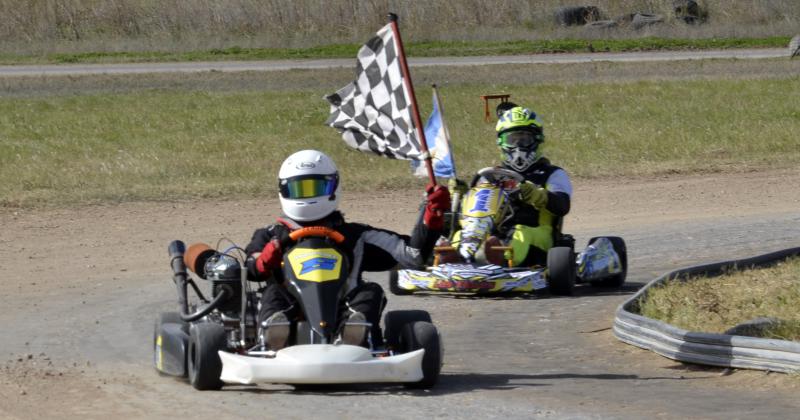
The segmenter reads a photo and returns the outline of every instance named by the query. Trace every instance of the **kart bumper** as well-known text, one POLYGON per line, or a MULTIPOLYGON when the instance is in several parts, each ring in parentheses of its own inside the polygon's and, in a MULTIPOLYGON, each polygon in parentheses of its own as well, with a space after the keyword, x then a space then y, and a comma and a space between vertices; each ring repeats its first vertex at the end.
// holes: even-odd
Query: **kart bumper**
POLYGON ((446 264, 438 267, 433 267, 431 271, 424 271, 403 269, 398 271, 397 287, 409 291, 423 291, 457 293, 475 293, 480 294, 489 293, 532 292, 547 288, 544 270, 503 270, 498 267, 488 272, 482 267, 449 266, 446 264))
POLYGON ((277 352, 274 358, 263 358, 239 355, 221 351, 219 353, 223 365, 221 380, 227 383, 247 384, 262 383, 312 384, 369 383, 388 383, 392 382, 411 383, 423 380, 422 363, 424 349, 394 356, 374 357, 367 348, 349 345, 312 344, 291 346, 277 352))

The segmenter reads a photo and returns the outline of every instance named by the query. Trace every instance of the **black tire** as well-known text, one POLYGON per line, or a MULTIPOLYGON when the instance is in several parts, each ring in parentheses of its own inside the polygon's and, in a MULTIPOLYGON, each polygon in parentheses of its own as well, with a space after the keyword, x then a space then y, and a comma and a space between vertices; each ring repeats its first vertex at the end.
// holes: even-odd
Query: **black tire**
MULTIPOLYGON (((628 265, 627 260, 627 252, 626 245, 623 238, 614 236, 605 237, 610 240, 615 251, 618 254, 622 268, 622 272, 616 275, 612 276, 596 281, 591 282, 591 286, 614 288, 619 288, 625 283, 628 265)), ((590 239, 588 245, 590 245, 599 238, 597 237, 590 239)))
POLYGON ((196 390, 220 390, 224 384, 220 379, 222 368, 222 363, 217 352, 227 348, 227 342, 224 327, 216 323, 204 322, 191 325, 187 360, 189 381, 196 390))
POLYGON ((684 22, 688 24, 697 24, 705 22, 707 18, 707 11, 701 7, 695 0, 673 0, 673 13, 676 19, 684 22))
POLYGON ((568 296, 573 294, 576 276, 575 255, 572 249, 568 247, 553 247, 548 251, 547 258, 548 280, 548 287, 551 294, 568 296))
POLYGON ((387 312, 384 316, 384 338, 386 345, 390 348, 395 350, 404 351, 401 345, 401 335, 405 326, 411 323, 420 321, 425 322, 432 323, 431 315, 426 311, 422 310, 396 310, 387 312))
POLYGON ((399 274, 397 268, 393 268, 389 273, 389 288, 391 293, 399 296, 406 295, 410 295, 414 292, 399 287, 398 280, 399 274))
POLYGON ((407 388, 422 389, 428 389, 433 387, 438 380, 442 364, 442 350, 441 339, 437 329, 432 323, 424 321, 418 321, 404 325, 401 336, 402 345, 406 353, 420 349, 425 349, 422 363, 423 379, 417 382, 404 384, 407 388))
POLYGON ((602 14, 596 6, 568 6, 558 8, 555 13, 555 19, 556 23, 563 26, 584 25, 589 22, 600 20, 602 16, 602 14))
MULTIPOLYGON (((181 319, 179 314, 176 312, 162 312, 157 317, 154 325, 153 340, 152 342, 153 346, 153 352, 154 356, 153 360, 154 366, 159 373, 163 372, 158 371, 157 362, 157 338, 163 324, 172 323, 181 325, 181 327, 188 335, 189 325, 181 319)), ((184 359, 184 372, 186 372, 186 362, 184 359)))

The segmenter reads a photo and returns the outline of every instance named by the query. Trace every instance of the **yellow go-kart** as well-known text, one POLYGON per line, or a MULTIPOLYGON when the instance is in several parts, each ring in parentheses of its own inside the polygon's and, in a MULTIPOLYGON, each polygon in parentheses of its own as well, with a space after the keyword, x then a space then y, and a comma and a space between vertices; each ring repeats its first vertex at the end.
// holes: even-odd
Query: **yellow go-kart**
POLYGON ((591 238, 585 249, 576 255, 574 248, 574 237, 561 232, 560 222, 554 232, 554 247, 548 250, 546 266, 513 266, 513 250, 507 243, 504 223, 513 217, 513 209, 510 203, 518 192, 518 185, 524 180, 520 174, 503 168, 490 167, 479 170, 462 200, 453 197, 457 205, 451 215, 451 232, 448 239, 435 248, 432 264, 424 270, 403 269, 392 271, 389 279, 390 291, 396 295, 405 295, 417 292, 434 292, 483 294, 517 292, 535 292, 547 289, 551 294, 570 295, 576 283, 588 283, 598 286, 620 287, 624 282, 627 270, 627 259, 625 242, 621 237, 609 236, 591 238))

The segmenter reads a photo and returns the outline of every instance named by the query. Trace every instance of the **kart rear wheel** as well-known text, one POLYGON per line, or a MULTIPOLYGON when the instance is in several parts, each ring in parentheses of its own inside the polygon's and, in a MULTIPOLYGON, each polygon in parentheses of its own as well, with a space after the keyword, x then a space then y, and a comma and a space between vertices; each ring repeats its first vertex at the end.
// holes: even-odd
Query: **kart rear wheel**
MULTIPOLYGON (((182 330, 188 334, 189 326, 186 322, 181 319, 180 315, 176 312, 161 312, 157 318, 154 326, 153 339, 154 362, 154 366, 159 373, 164 374, 158 369, 160 353, 159 352, 159 348, 158 337, 163 325, 166 324, 171 323, 180 325, 182 330)), ((186 371, 185 359, 184 362, 184 373, 186 371)))
POLYGON ((418 382, 404 384, 407 388, 424 389, 432 388, 436 383, 440 373, 443 360, 441 338, 436 328, 432 323, 423 321, 417 321, 405 325, 402 332, 401 339, 404 352, 409 352, 421 349, 425 350, 422 362, 423 379, 418 382))
POLYGON ((198 390, 220 390, 224 384, 220 379, 222 368, 222 363, 217 352, 227 348, 227 343, 224 326, 209 322, 204 322, 191 325, 187 360, 189 380, 192 386, 198 390))
POLYGON ((412 291, 401 288, 398 283, 399 274, 397 268, 395 268, 389 271, 389 288, 392 294, 397 295, 409 295, 413 293, 412 291))
POLYGON ((573 250, 568 247, 553 247, 548 251, 547 258, 548 280, 548 287, 551 294, 558 295, 572 295, 575 283, 576 274, 575 257, 573 250))
MULTIPOLYGON (((627 254, 626 245, 622 237, 608 236, 607 238, 611 243, 615 252, 618 254, 622 268, 621 273, 595 281, 590 283, 592 286, 614 288, 619 288, 625 283, 628 265, 627 262, 627 254)), ((599 238, 591 238, 588 244, 590 245, 599 238)))
POLYGON ((387 346, 395 350, 404 351, 400 344, 401 342, 401 335, 405 326, 408 324, 419 321, 432 323, 431 315, 426 311, 422 310, 397 310, 387 312, 384 316, 384 339, 387 346))

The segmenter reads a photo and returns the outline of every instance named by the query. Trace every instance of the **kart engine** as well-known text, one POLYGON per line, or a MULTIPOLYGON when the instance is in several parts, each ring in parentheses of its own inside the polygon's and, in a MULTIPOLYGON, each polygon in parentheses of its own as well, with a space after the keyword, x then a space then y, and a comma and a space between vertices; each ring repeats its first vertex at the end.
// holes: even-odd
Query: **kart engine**
POLYGON ((216 297, 224 290, 227 294, 227 298, 219 305, 219 310, 223 312, 239 312, 241 305, 241 276, 242 270, 241 265, 236 258, 226 254, 220 253, 216 253, 207 260, 204 266, 205 279, 211 281, 212 285, 212 297, 216 297))
POLYGON ((219 303, 218 310, 227 313, 233 312, 237 314, 241 307, 241 296, 242 290, 241 281, 242 267, 238 259, 228 254, 217 251, 205 244, 198 243, 192 245, 188 248, 184 258, 187 267, 200 277, 211 282, 212 299, 223 293, 227 294, 225 299, 219 303))

